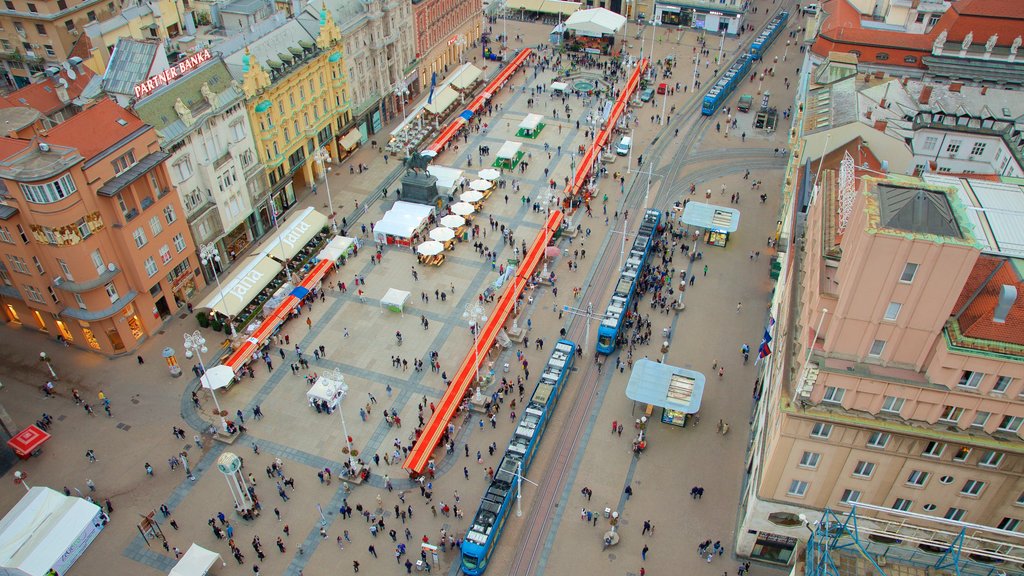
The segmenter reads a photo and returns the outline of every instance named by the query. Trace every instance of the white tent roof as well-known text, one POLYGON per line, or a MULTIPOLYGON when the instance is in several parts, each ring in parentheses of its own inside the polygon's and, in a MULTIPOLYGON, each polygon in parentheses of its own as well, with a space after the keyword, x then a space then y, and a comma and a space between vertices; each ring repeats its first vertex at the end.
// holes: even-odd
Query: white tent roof
POLYGON ((598 37, 616 34, 626 22, 625 17, 603 8, 592 8, 594 9, 581 10, 574 13, 566 20, 566 25, 569 30, 579 35, 598 37))
POLYGON ((392 236, 400 238, 411 238, 416 231, 422 227, 434 210, 429 206, 401 201, 396 201, 393 206, 374 227, 374 238, 379 241, 386 241, 386 236, 392 236))
POLYGON ((410 292, 400 290, 390 287, 388 291, 380 302, 382 307, 385 306, 396 308, 400 310, 404 310, 404 305, 410 296, 410 292))
POLYGON ((568 84, 564 82, 553 82, 550 87, 552 91, 566 91, 568 88, 568 84))
POLYGON ((169 576, 202 576, 206 574, 211 566, 213 566, 219 559, 223 564, 223 560, 220 554, 204 548, 194 543, 193 543, 183 556, 169 573, 169 576))
POLYGON ((436 177, 438 187, 447 188, 452 188, 459 184, 463 177, 464 171, 460 169, 431 164, 427 169, 428 173, 436 177))
POLYGON ((276 258, 281 259, 291 258, 296 254, 318 233, 328 224, 327 216, 317 211, 312 207, 308 207, 281 226, 281 231, 275 238, 266 244, 263 252, 276 258))
POLYGON ((344 381, 325 378, 324 376, 319 376, 312 387, 307 392, 307 397, 310 401, 314 400, 319 400, 326 401, 332 405, 343 398, 346 393, 348 388, 344 381))
POLYGON ((51 567, 63 575, 100 531, 99 523, 100 507, 81 498, 67 496, 49 488, 37 486, 30 489, 0 522, 0 572, 7 574, 24 574, 34 576, 44 576, 51 567))
POLYGON ((319 255, 319 259, 335 261, 339 259, 341 255, 346 254, 355 242, 355 239, 343 236, 335 236, 321 251, 319 255))
POLYGON ((200 379, 202 387, 215 390, 228 387, 231 383, 234 377, 234 371, 228 366, 221 364, 207 370, 200 379))
POLYGON ((222 278, 220 290, 214 285, 214 291, 196 307, 200 309, 210 309, 230 317, 236 315, 284 268, 280 263, 268 257, 262 251, 248 256, 244 261, 244 265, 237 269, 226 278, 222 278))
POLYGON ((533 113, 527 115, 525 119, 519 124, 519 128, 532 131, 536 129, 543 119, 543 116, 539 114, 531 114, 533 113))
POLYGON ((501 147, 497 153, 497 159, 513 159, 519 151, 522 145, 520 142, 510 141, 506 141, 501 147))
POLYGON ((445 86, 444 88, 436 92, 431 102, 426 104, 424 109, 433 114, 439 114, 443 112, 457 100, 459 94, 450 86, 445 86))
POLYGON ((455 89, 463 90, 471 86, 481 75, 482 71, 474 65, 468 63, 450 79, 451 84, 455 89))

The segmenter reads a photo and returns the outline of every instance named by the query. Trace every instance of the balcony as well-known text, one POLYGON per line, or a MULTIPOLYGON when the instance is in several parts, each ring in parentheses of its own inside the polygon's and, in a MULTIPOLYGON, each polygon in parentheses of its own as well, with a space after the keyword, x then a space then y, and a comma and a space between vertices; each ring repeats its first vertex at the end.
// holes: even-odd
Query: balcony
POLYGON ((54 285, 61 290, 72 293, 83 293, 95 289, 108 283, 121 272, 120 268, 114 264, 110 264, 97 278, 88 281, 76 282, 64 280, 60 280, 59 277, 54 279, 54 285))
POLYGON ((93 321, 97 321, 108 318, 120 312, 132 302, 137 297, 137 292, 132 291, 127 294, 120 297, 108 307, 104 309, 94 311, 86 309, 76 308, 65 308, 61 310, 60 315, 66 317, 89 322, 93 321))
POLYGON ((126 222, 129 222, 139 215, 138 209, 132 207, 132 209, 124 213, 124 215, 126 222))

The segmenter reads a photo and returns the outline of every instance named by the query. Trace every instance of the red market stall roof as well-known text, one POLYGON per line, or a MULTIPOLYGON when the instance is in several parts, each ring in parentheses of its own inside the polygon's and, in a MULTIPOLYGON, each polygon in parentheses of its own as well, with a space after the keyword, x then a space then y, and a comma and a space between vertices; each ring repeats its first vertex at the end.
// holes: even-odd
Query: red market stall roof
POLYGON ((52 436, 35 425, 30 425, 12 438, 7 443, 14 451, 19 456, 27 456, 36 450, 52 436))

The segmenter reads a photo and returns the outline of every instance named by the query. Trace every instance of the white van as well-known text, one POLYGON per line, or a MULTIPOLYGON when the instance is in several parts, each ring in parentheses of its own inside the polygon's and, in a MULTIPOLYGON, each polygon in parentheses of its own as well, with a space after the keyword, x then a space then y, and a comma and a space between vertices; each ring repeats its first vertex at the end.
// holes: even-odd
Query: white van
POLYGON ((620 156, 624 156, 628 155, 632 144, 631 138, 627 136, 623 136, 618 144, 616 148, 616 153, 620 156))

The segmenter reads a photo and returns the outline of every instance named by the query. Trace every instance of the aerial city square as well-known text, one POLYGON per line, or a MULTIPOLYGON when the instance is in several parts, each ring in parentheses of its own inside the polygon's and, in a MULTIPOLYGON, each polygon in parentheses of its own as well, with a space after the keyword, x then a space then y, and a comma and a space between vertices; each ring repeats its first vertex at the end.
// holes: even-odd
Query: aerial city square
POLYGON ((563 0, 270 0, 113 2, 8 0, 0 15, 0 184, 0 305, 3 309, 0 421, 7 445, 0 460, 0 573, 21 576, 99 575, 570 574, 1024 576, 1024 293, 1024 58, 1024 3, 1017 0, 616 0, 582 3, 563 0))

